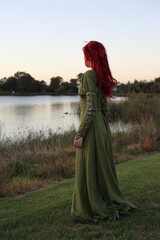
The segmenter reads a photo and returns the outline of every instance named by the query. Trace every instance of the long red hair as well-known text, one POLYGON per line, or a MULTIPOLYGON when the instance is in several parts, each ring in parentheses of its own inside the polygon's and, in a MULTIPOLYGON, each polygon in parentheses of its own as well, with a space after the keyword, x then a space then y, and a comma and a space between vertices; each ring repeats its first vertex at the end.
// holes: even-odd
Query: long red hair
POLYGON ((83 47, 84 57, 85 55, 85 61, 90 60, 91 62, 91 68, 97 73, 98 79, 97 85, 100 86, 105 93, 105 94, 109 99, 114 98, 112 95, 112 88, 118 84, 117 80, 113 78, 109 65, 105 48, 102 44, 96 41, 91 41, 83 47))

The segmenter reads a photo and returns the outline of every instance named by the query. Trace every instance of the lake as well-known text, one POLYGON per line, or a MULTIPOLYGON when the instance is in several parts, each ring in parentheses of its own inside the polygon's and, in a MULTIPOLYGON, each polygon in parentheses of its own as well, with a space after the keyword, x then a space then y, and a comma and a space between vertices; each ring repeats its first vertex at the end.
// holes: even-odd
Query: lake
MULTIPOLYGON (((54 132, 63 132, 70 129, 72 127, 78 128, 80 121, 80 116, 77 112, 79 108, 79 100, 80 96, 79 95, 75 96, 0 96, 0 139, 2 140, 8 138, 14 140, 18 138, 25 138, 29 131, 36 132, 42 131, 47 133, 50 128, 54 132)), ((110 124, 111 132, 115 131, 117 126, 110 124)), ((118 102, 126 98, 120 97, 116 97, 114 101, 118 102)), ((122 130, 126 128, 126 124, 124 127, 122 123, 117 123, 122 130)))

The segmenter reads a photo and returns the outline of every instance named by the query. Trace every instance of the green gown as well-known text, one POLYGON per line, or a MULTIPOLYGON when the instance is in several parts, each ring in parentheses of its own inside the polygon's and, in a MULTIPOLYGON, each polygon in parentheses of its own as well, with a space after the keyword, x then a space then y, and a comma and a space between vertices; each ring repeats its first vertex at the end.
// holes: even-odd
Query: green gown
POLYGON ((80 125, 74 139, 78 139, 81 135, 83 138, 82 148, 76 148, 75 175, 75 181, 72 198, 71 215, 74 220, 78 220, 84 223, 87 222, 93 222, 95 218, 102 219, 115 219, 125 214, 129 214, 131 210, 138 209, 135 205, 127 201, 124 197, 119 187, 118 182, 113 154, 111 134, 107 119, 108 115, 108 111, 107 98, 103 91, 97 85, 97 73, 93 70, 88 70, 83 74, 80 87, 78 93, 80 96, 80 104, 81 114, 80 125))

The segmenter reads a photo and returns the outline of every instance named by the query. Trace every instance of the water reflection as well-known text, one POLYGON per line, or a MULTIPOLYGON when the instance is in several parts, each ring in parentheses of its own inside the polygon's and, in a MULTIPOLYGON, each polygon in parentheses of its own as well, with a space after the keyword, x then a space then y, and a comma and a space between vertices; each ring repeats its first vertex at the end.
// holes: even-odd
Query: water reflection
POLYGON ((53 132, 62 131, 68 130, 71 126, 78 127, 79 123, 79 115, 74 113, 77 111, 79 104, 79 96, 45 96, 23 97, 19 97, 14 96, 4 97, 0 97, 0 138, 6 138, 8 137, 13 139, 21 136, 26 137, 28 130, 37 131, 41 130, 44 131, 50 128, 53 132), (67 112, 69 114, 64 114, 67 112))
MULTIPOLYGON (((9 138, 14 139, 27 136, 29 130, 34 132, 42 130, 42 131, 47 133, 47 129, 51 129, 54 132, 62 132, 70 129, 71 125, 77 129, 80 121, 80 116, 76 113, 79 109, 79 96, 0 96, 0 138, 3 139, 9 138)), ((114 131, 115 128, 112 124, 111 131, 114 131)), ((115 100, 121 100, 121 98, 117 99, 115 100)))

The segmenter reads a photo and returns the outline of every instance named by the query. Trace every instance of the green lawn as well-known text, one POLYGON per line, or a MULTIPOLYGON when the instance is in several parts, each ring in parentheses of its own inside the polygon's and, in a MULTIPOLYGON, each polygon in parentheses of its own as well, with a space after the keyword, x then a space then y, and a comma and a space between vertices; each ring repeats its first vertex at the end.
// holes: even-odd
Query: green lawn
POLYGON ((65 181, 44 189, 26 194, 17 198, 10 198, 0 199, 0 239, 5 240, 66 240, 70 239, 79 240, 109 239, 128 240, 159 240, 160 236, 159 232, 160 226, 160 175, 160 154, 155 154, 150 156, 137 159, 116 165, 119 182, 121 189, 128 200, 138 206, 138 210, 132 213, 131 215, 115 221, 103 221, 97 225, 93 224, 81 224, 73 223, 70 215, 71 201, 74 182, 74 179, 65 181))

